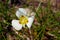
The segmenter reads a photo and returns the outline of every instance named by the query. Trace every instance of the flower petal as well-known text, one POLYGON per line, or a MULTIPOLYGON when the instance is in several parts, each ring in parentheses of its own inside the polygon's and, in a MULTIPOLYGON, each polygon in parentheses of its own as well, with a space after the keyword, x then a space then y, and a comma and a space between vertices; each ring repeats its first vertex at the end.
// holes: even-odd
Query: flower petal
POLYGON ((31 16, 35 16, 35 14, 37 13, 33 12, 32 11, 31 16))
POLYGON ((17 20, 12 20, 12 24, 13 28, 15 28, 17 30, 21 30, 22 29, 22 25, 18 23, 20 22, 17 20))
POLYGON ((28 18, 28 23, 26 24, 28 28, 30 28, 33 22, 34 18, 34 16, 32 16, 28 18))
POLYGON ((19 19, 20 15, 26 15, 27 13, 25 9, 24 8, 20 8, 16 11, 16 15, 19 19))
POLYGON ((31 9, 27 8, 25 9, 27 13, 27 16, 35 16, 35 11, 34 13, 31 9))

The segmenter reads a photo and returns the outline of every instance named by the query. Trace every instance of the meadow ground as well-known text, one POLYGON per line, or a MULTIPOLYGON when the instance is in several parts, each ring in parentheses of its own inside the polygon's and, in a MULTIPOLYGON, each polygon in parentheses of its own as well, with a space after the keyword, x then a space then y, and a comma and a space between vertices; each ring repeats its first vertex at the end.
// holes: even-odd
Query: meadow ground
POLYGON ((14 0, 16 1, 12 0, 14 1, 10 0, 1 0, 0 3, 0 40, 60 40, 60 1, 58 0, 52 0, 54 1, 50 0, 36 0, 38 1, 34 0, 14 0), (18 31, 14 29, 13 28, 11 24, 13 23, 11 23, 13 19, 18 19, 15 14, 18 9, 19 8, 29 8, 33 11, 34 11, 36 15, 35 16, 34 22, 33 23, 30 29, 26 28, 23 28, 19 31, 18 31), (19 34, 16 34, 17 31, 19 34))

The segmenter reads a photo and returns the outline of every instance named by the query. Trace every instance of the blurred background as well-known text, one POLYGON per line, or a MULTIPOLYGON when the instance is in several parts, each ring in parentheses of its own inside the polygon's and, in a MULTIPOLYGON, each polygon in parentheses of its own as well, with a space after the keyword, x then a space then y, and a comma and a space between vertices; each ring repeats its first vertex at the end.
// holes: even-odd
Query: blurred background
POLYGON ((60 0, 0 0, 0 40, 60 40, 60 0), (31 8, 35 13, 36 11, 36 15, 34 21, 34 22, 31 28, 31 34, 30 34, 28 29, 23 28, 22 30, 18 31, 17 32, 19 32, 20 36, 17 34, 16 34, 16 30, 13 30, 11 23, 11 22, 13 19, 17 19, 16 15, 15 14, 18 8, 31 8), (27 39, 26 36, 29 38, 31 39, 27 39), (33 38, 30 37, 31 35, 32 37, 33 38), (23 32, 23 30, 24 30, 24 31, 23 32), (24 37, 21 37, 22 36, 24 37))

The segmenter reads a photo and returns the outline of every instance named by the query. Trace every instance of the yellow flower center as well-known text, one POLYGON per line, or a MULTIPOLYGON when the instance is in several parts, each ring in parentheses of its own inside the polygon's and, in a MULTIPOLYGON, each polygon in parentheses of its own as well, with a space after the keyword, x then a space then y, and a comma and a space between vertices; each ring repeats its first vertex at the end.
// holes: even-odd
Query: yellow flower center
POLYGON ((23 24, 27 24, 28 22, 28 18, 27 17, 22 15, 21 17, 20 15, 19 22, 19 23, 23 25, 23 24))

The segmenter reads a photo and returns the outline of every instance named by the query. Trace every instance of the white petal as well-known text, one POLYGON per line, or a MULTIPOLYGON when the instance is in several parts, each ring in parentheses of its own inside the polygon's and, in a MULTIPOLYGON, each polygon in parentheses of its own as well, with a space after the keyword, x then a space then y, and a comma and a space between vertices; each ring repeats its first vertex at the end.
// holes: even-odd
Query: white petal
POLYGON ((32 10, 28 8, 25 8, 25 9, 28 14, 32 12, 32 10))
POLYGON ((32 11, 31 16, 35 16, 35 14, 37 13, 33 12, 32 11))
POLYGON ((31 28, 32 22, 33 24, 34 16, 32 16, 28 18, 28 23, 26 24, 28 28, 31 28))
POLYGON ((17 30, 21 30, 22 29, 22 25, 18 23, 20 22, 17 20, 12 20, 12 24, 13 28, 15 28, 17 30))
POLYGON ((25 9, 24 8, 20 8, 16 11, 16 15, 19 19, 20 15, 26 15, 27 13, 25 9))
POLYGON ((35 16, 36 13, 31 10, 32 9, 27 8, 25 9, 27 13, 27 16, 35 16))

